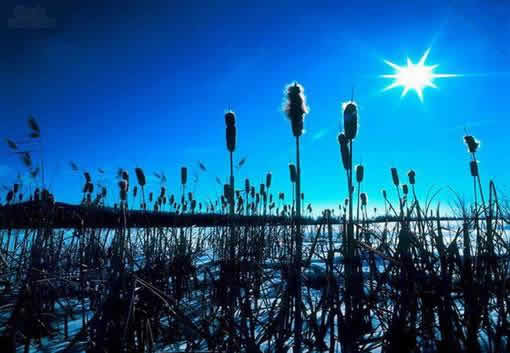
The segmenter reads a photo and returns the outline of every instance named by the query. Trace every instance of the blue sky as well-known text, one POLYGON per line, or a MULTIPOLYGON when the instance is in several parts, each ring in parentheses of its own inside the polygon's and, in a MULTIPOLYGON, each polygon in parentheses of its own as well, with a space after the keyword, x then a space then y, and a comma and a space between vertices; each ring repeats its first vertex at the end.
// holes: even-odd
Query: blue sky
MULTIPOLYGON (((181 165, 197 171, 200 160, 208 169, 193 188, 199 199, 213 198, 220 189, 214 178, 227 182, 228 156, 225 144, 224 112, 230 107, 237 113, 238 140, 235 160, 246 157, 246 164, 235 174, 239 183, 248 176, 255 185, 263 182, 267 171, 273 172, 273 190, 291 194, 287 164, 295 159, 291 128, 281 111, 284 86, 295 80, 303 84, 311 110, 305 121, 306 132, 302 139, 302 176, 305 199, 320 208, 340 203, 347 190, 336 137, 341 125, 341 102, 350 99, 353 85, 360 110, 360 130, 354 146, 354 163, 364 162, 366 178, 363 186, 373 207, 381 207, 381 188, 392 189, 389 167, 398 167, 402 181, 410 168, 416 169, 418 193, 424 198, 431 187, 444 188, 438 199, 445 203, 454 199, 449 186, 470 200, 472 183, 468 165, 469 157, 462 141, 465 127, 482 142, 479 154, 481 175, 487 186, 490 177, 503 192, 509 192, 508 96, 507 83, 510 79, 510 3, 495 1, 337 2, 263 1, 243 4, 237 1, 192 1, 171 3, 164 1, 99 2, 95 5, 46 1, 41 4, 49 20, 50 28, 11 28, 16 6, 35 7, 38 2, 3 2, 0 36, 4 49, 0 57, 1 137, 16 140, 26 138, 28 114, 33 114, 41 125, 43 145, 33 157, 45 160, 46 180, 58 201, 79 203, 84 176, 71 170, 68 162, 72 160, 98 180, 97 168, 106 170, 105 182, 110 182, 111 203, 117 196, 114 174, 119 167, 132 171, 140 165, 148 175, 161 170, 167 175, 169 192, 178 192, 181 165), (379 76, 393 72, 384 59, 404 66, 407 57, 416 62, 429 47, 428 65, 439 64, 435 72, 464 74, 460 77, 434 80, 439 89, 425 88, 423 104, 412 91, 401 99, 401 88, 381 92, 392 81, 379 76)), ((25 172, 21 162, 5 145, 1 147, 0 184, 12 184, 18 172, 25 172)), ((154 177, 149 179, 153 189, 160 187, 154 177)))

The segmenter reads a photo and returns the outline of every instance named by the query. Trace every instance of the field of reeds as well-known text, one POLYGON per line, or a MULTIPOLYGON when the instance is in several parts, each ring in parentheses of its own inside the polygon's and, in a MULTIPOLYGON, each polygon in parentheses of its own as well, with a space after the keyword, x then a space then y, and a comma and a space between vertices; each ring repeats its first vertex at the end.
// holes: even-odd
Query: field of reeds
MULTIPOLYGON (((353 148, 358 131, 358 111, 353 100, 344 104, 344 128, 338 137, 340 152, 348 193, 337 210, 325 210, 320 217, 312 217, 311 204, 305 207, 301 188, 300 141, 308 108, 302 85, 287 85, 284 112, 289 117, 296 146, 296 162, 288 166, 292 197, 272 188, 272 174, 256 187, 248 178, 236 186, 233 161, 236 144, 236 114, 226 113, 226 143, 230 158, 229 182, 218 200, 203 203, 185 188, 189 184, 187 167, 180 169, 181 185, 152 191, 141 168, 118 170, 118 185, 113 191, 95 183, 90 173, 71 163, 71 167, 85 176, 81 205, 58 203, 45 187, 43 161, 33 161, 31 153, 16 141, 8 140, 8 147, 19 156, 38 187, 32 189, 17 183, 3 191, 0 211, 0 351, 4 352, 326 352, 510 352, 510 238, 507 229, 510 214, 505 200, 501 200, 494 183, 480 180, 476 155, 480 143, 472 136, 463 137, 468 150, 466 157, 466 178, 472 178, 474 201, 471 205, 458 199, 457 217, 441 217, 439 206, 430 199, 422 200, 415 189, 420 177, 409 170, 404 184, 396 168, 387 171, 395 190, 382 191, 386 213, 376 219, 369 217, 368 195, 359 191, 364 179, 364 165, 352 166, 353 148), (107 193, 114 193, 114 204, 106 203, 107 193)), ((39 142, 41 135, 39 125, 30 117, 30 137, 39 142)))

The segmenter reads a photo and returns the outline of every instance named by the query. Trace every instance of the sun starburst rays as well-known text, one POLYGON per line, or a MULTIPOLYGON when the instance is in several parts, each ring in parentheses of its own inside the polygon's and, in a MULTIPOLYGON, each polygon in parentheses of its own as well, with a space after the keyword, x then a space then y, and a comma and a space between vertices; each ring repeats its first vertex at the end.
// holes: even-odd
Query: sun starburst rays
POLYGON ((438 74, 433 72, 439 65, 434 65, 426 66, 425 62, 429 54, 430 50, 429 48, 415 65, 410 58, 407 58, 407 66, 400 66, 384 59, 385 63, 397 71, 393 74, 389 74, 381 75, 381 77, 394 79, 394 82, 393 82, 382 90, 385 91, 401 86, 404 88, 400 97, 404 97, 410 90, 414 90, 423 103, 423 91, 425 87, 437 88, 433 81, 436 78, 441 78, 456 77, 459 75, 453 74, 438 74))

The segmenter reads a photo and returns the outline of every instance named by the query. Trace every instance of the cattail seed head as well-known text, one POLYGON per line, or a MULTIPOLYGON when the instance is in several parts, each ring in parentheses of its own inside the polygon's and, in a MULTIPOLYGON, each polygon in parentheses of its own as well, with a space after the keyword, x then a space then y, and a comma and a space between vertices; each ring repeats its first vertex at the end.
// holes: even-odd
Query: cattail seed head
POLYGON ((407 184, 403 184, 402 187, 404 196, 405 195, 407 195, 409 191, 408 186, 407 184))
POLYGON ((153 200, 153 192, 150 192, 149 195, 149 202, 152 202, 153 200))
POLYGON ((473 153, 475 153, 477 150, 480 144, 480 142, 470 135, 466 135, 465 137, 464 135, 464 141, 468 148, 468 152, 473 153))
POLYGON ((290 178, 292 183, 295 183, 297 179, 297 172, 296 167, 293 163, 289 164, 290 178))
POLYGON ((344 125, 344 131, 345 135, 348 140, 352 140, 356 138, 358 127, 358 117, 357 106, 355 102, 352 101, 342 104, 343 109, 344 125))
POLYGON ((271 185, 272 177, 272 173, 270 172, 269 171, 266 175, 266 188, 269 189, 271 185))
POLYGON ((260 184, 260 186, 259 193, 262 194, 265 192, 265 184, 260 184))
POLYGON ((352 167, 352 162, 349 150, 348 141, 344 133, 343 132, 338 135, 338 140, 340 147, 341 156, 343 165, 345 170, 350 170, 352 167))
POLYGON ((356 179, 358 183, 361 183, 363 181, 364 173, 364 169, 363 165, 357 165, 356 168, 356 179))
POLYGON ((101 193, 101 197, 105 198, 107 195, 107 191, 106 187, 102 187, 101 193))
POLYGON ((163 186, 162 185, 160 192, 160 197, 164 197, 166 193, 166 188, 163 186))
POLYGON ((84 172, 84 176, 87 183, 90 183, 91 181, 91 177, 89 173, 88 172, 84 172))
POLYGON ((170 197, 169 201, 170 199, 170 204, 174 204, 175 200, 175 198, 173 194, 172 195, 171 193, 170 197))
POLYGON ((362 192, 360 195, 361 204, 362 206, 366 206, 367 204, 367 197, 366 193, 362 192))
POLYGON ((136 197, 137 195, 137 193, 138 189, 136 185, 135 185, 133 189, 133 197, 136 197))
POLYGON ((186 184, 187 180, 187 169, 186 167, 182 167, 181 170, 181 184, 184 185, 186 184))
POLYGON ((294 136, 298 137, 302 135, 304 126, 304 116, 308 113, 309 109, 306 104, 306 98, 304 94, 304 88, 296 82, 295 83, 288 85, 285 90, 287 99, 284 107, 284 111, 291 122, 292 130, 294 136))
POLYGON ((146 183, 146 179, 143 170, 140 168, 136 168, 135 171, 139 185, 143 188, 144 187, 146 183))
POLYGON ((279 195, 279 200, 282 200, 283 202, 285 195, 283 192, 280 192, 279 195))
POLYGON ((226 134, 227 148, 229 152, 233 152, 235 151, 236 143, 236 127, 234 126, 230 126, 226 128, 226 134))
POLYGON ((387 199, 387 193, 385 189, 383 189, 382 192, 383 198, 386 199, 387 199))
POLYGON ((248 194, 250 190, 250 183, 248 178, 246 179, 245 180, 245 190, 246 194, 248 194))
POLYGON ((416 174, 414 170, 410 170, 408 173, 409 182, 411 185, 415 185, 415 176, 416 174))
POLYGON ((129 183, 129 175, 127 171, 126 170, 122 170, 121 174, 121 178, 124 180, 128 183, 129 183))
POLYGON ((232 111, 230 111, 225 114, 225 122, 227 127, 231 126, 235 126, 235 113, 232 111))
POLYGON ((17 183, 16 182, 13 186, 13 192, 16 194, 19 190, 19 184, 17 183))
POLYGON ((396 168, 391 168, 392 179, 395 186, 399 186, 399 180, 398 173, 396 168))
POLYGON ((470 162, 470 168, 471 174, 473 177, 477 177, 479 176, 478 169, 478 161, 477 161, 474 160, 470 162))
POLYGON ((255 187, 253 186, 251 186, 250 196, 253 198, 254 196, 255 198, 255 187))
POLYGON ((14 194, 12 190, 10 190, 7 194, 6 199, 7 203, 10 203, 13 199, 14 198, 14 194))
POLYGON ((190 201, 193 200, 193 193, 192 192, 188 192, 188 198, 190 201))

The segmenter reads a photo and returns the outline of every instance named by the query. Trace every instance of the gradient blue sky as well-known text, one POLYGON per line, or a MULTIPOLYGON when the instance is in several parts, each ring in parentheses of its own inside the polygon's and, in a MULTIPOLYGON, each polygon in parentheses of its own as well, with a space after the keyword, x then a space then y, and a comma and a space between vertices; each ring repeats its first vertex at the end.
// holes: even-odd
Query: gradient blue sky
MULTIPOLYGON (((53 1, 38 2, 56 25, 49 29, 10 28, 7 24, 17 5, 35 6, 37 2, 3 2, 1 6, 0 109, 2 138, 23 139, 27 133, 26 116, 34 113, 41 126, 47 182, 58 200, 75 203, 80 201, 83 174, 71 172, 70 159, 98 179, 97 168, 105 169, 107 181, 114 185, 116 169, 142 167, 148 175, 157 170, 166 172, 169 192, 179 192, 179 167, 188 165, 191 176, 201 160, 208 168, 194 188, 199 199, 209 198, 221 191, 215 180, 216 176, 227 182, 228 156, 225 145, 224 111, 230 106, 237 114, 238 139, 236 161, 246 156, 246 163, 235 175, 241 183, 248 175, 253 183, 260 184, 269 170, 273 173, 274 191, 291 192, 287 165, 296 158, 290 125, 281 112, 284 85, 295 80, 303 84, 311 110, 305 121, 306 134, 302 138, 302 176, 305 199, 318 207, 332 206, 344 198, 347 190, 336 137, 341 125, 341 102, 350 98, 353 85, 360 108, 360 130, 354 146, 354 162, 366 165, 364 188, 373 207, 381 204, 380 189, 392 187, 389 167, 398 167, 402 181, 410 168, 416 169, 418 193, 424 198, 431 187, 444 188, 439 200, 453 200, 449 185, 470 200, 472 181, 469 175, 468 156, 462 140, 465 127, 482 142, 479 155, 481 175, 486 185, 491 177, 503 192, 509 191, 510 163, 509 145, 508 84, 510 77, 510 5, 509 1, 375 1, 329 2, 272 1, 242 2, 240 1, 100 1, 94 3, 53 1), (416 62, 427 48, 432 48, 427 63, 440 65, 436 72, 465 74, 461 77, 435 80, 440 89, 425 88, 423 104, 412 91, 401 100, 401 88, 380 92, 392 81, 378 76, 394 71, 383 62, 384 58, 402 66, 408 56, 416 62)), ((17 172, 24 172, 20 159, 1 146, 0 184, 13 184, 17 172)), ((117 187, 110 189, 110 203, 117 197, 117 187)), ((154 189, 160 186, 154 178, 148 179, 154 189)))

